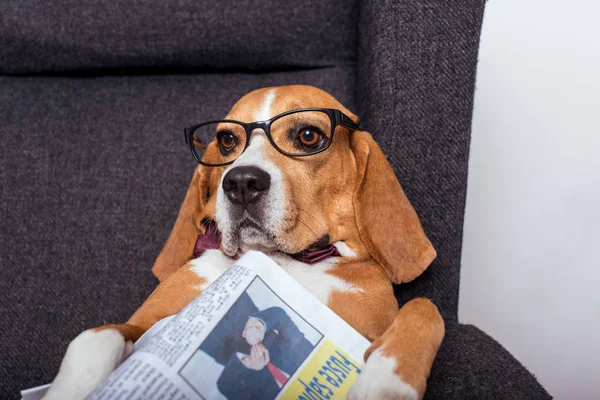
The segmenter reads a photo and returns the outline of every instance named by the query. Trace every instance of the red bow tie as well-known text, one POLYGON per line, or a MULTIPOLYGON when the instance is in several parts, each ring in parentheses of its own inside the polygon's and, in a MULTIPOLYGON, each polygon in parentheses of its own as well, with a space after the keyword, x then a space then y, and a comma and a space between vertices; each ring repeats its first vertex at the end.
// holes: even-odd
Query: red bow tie
MULTIPOLYGON (((207 224, 205 233, 198 236, 193 253, 194 258, 199 258, 207 249, 219 249, 220 245, 221 235, 214 221, 207 224)), ((329 244, 321 248, 312 250, 308 249, 295 254, 290 254, 291 257, 301 262, 308 264, 313 264, 331 257, 341 256, 340 255, 336 247, 331 244, 329 244)))

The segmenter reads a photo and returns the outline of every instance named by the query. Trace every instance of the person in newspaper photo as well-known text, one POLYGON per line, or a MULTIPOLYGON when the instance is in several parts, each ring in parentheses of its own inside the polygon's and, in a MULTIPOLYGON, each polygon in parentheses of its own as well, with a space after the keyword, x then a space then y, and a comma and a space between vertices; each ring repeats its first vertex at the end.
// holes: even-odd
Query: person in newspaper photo
MULTIPOLYGON (((220 393, 227 399, 273 399, 314 349, 315 344, 310 342, 284 309, 282 304, 259 309, 248 293, 244 291, 238 299, 201 345, 196 354, 199 358, 206 354, 223 368, 216 381, 216 385, 220 393)), ((207 367, 195 365, 196 367, 184 367, 180 373, 192 386, 198 389, 203 384, 195 382, 202 380, 207 367)), ((255 281, 251 286, 260 286, 261 297, 276 297, 263 282, 255 281)), ((307 322, 306 326, 313 330, 312 337, 317 333, 307 322)))

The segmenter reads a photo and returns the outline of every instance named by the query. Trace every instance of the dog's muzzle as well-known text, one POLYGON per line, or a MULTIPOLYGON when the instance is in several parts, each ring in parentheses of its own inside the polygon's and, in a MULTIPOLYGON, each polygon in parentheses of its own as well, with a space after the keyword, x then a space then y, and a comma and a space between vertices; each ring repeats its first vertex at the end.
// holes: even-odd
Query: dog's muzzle
POLYGON ((263 170, 255 166, 240 166, 232 169, 224 176, 222 183, 222 187, 227 197, 232 203, 245 209, 251 203, 255 203, 269 190, 271 183, 271 176, 263 170))
POLYGON ((225 173, 222 180, 217 201, 216 217, 223 234, 223 249, 226 254, 232 255, 240 251, 246 251, 250 249, 272 249, 276 247, 274 240, 278 232, 278 225, 282 218, 276 207, 284 204, 276 175, 260 165, 244 165, 234 166, 225 173))

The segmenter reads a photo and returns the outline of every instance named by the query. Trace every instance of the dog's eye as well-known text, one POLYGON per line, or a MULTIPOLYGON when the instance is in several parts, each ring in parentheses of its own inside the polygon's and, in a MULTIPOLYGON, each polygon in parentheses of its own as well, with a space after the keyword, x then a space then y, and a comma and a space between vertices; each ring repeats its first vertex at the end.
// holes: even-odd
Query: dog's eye
POLYGON ((231 151, 236 145, 236 139, 234 135, 230 132, 219 132, 217 135, 218 142, 221 149, 224 153, 227 153, 231 151))
POLYGON ((318 145, 322 142, 323 137, 320 133, 313 129, 305 128, 299 131, 298 138, 299 142, 304 146, 309 147, 314 147, 318 145))

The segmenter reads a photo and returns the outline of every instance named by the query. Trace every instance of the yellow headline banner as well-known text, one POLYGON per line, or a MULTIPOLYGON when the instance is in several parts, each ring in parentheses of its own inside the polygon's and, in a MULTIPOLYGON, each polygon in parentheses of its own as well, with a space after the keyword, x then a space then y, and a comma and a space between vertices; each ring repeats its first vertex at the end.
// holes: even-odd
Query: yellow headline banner
POLYGON ((362 367, 334 344, 330 341, 326 340, 312 357, 282 396, 280 399, 314 400, 345 399, 350 389, 360 374, 362 367))

